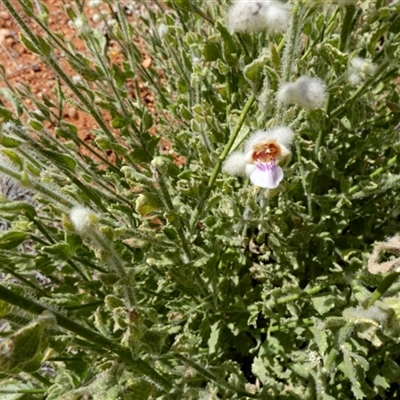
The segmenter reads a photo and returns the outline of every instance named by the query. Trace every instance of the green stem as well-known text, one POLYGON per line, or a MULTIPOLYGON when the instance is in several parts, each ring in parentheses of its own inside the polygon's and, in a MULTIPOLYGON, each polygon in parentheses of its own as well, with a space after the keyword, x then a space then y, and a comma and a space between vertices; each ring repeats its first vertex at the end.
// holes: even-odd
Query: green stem
MULTIPOLYGON (((293 66, 293 62, 295 53, 298 48, 298 43, 300 32, 301 25, 302 7, 298 1, 293 8, 292 13, 292 18, 290 26, 284 40, 285 46, 281 66, 282 64, 280 82, 284 83, 290 80, 291 73, 293 66)), ((285 107, 282 103, 278 103, 275 115, 276 115, 275 120, 276 119, 278 125, 283 124, 283 116, 285 107)))
MULTIPOLYGON (((166 183, 163 174, 164 173, 155 167, 157 171, 159 187, 162 195, 164 199, 166 205, 169 211, 174 212, 174 208, 172 200, 166 183)), ((183 249, 185 254, 190 261, 192 257, 190 246, 187 238, 185 234, 181 219, 179 216, 176 223, 177 232, 181 240, 183 249)))
POLYGON ((45 291, 38 287, 30 281, 15 271, 13 269, 6 266, 2 266, 1 269, 5 272, 13 276, 27 286, 38 292, 41 296, 47 297, 51 297, 51 295, 45 292, 45 291))
POLYGON ((52 382, 51 382, 47 379, 38 373, 36 372, 32 373, 31 372, 31 376, 41 383, 48 387, 50 387, 52 384, 52 382))
POLYGON ((9 390, 11 391, 4 390, 0 390, 0 394, 33 394, 46 393, 47 389, 21 389, 19 390, 9 390))
POLYGON ((368 307, 371 307, 376 301, 380 299, 383 294, 389 289, 391 285, 395 283, 398 278, 400 274, 399 272, 391 272, 383 280, 372 294, 370 299, 368 303, 368 307))
POLYGON ((197 209, 194 212, 190 222, 190 230, 192 231, 194 228, 200 215, 202 214, 204 207, 210 195, 219 173, 221 169, 222 165, 229 153, 244 123, 246 117, 249 111, 255 100, 255 96, 251 95, 247 101, 242 111, 235 129, 224 149, 217 162, 216 166, 215 166, 208 183, 208 186, 199 202, 197 209))
POLYGON ((325 365, 325 370, 329 371, 336 359, 339 354, 339 351, 335 348, 331 348, 331 349, 326 362, 325 365))
POLYGON ((299 142, 300 138, 296 138, 295 142, 296 146, 296 151, 297 159, 299 166, 301 180, 304 192, 306 194, 307 198, 307 204, 308 214, 311 218, 313 216, 312 197, 312 188, 310 191, 310 186, 312 186, 312 178, 310 178, 310 184, 308 184, 306 176, 306 172, 302 160, 303 158, 301 154, 301 147, 299 142))
POLYGON ((340 35, 340 39, 338 49, 339 47, 340 52, 343 52, 345 50, 346 46, 353 24, 352 24, 354 16, 356 12, 356 7, 353 5, 348 5, 350 6, 346 6, 346 10, 344 19, 340 35))
MULTIPOLYGON (((38 192, 44 195, 50 199, 55 201, 59 203, 62 208, 62 212, 68 213, 69 209, 73 207, 73 204, 69 200, 58 195, 55 191, 48 188, 44 185, 35 180, 30 179, 29 185, 34 188, 38 192)), ((27 186, 22 182, 23 180, 21 173, 15 171, 3 165, 0 165, 0 172, 1 172, 15 179, 19 182, 21 182, 22 186, 27 186)))
POLYGON ((135 371, 146 376, 162 388, 167 392, 172 388, 172 384, 151 367, 147 363, 140 359, 133 359, 129 349, 124 347, 85 327, 75 322, 69 318, 54 311, 48 309, 44 306, 13 292, 0 284, 0 299, 10 304, 14 305, 34 314, 39 315, 45 311, 50 312, 54 315, 59 326, 91 342, 116 354, 135 371))
POLYGON ((291 328, 295 328, 299 326, 307 326, 314 325, 314 321, 310 318, 309 318, 298 321, 298 320, 293 321, 289 321, 281 324, 272 326, 268 329, 268 333, 279 331, 283 331, 283 330, 291 328))
MULTIPOLYGON (((86 108, 96 121, 110 140, 114 141, 114 138, 111 132, 105 123, 104 118, 99 115, 93 107, 90 102, 76 87, 73 83, 54 59, 50 55, 46 56, 41 52, 40 52, 45 60, 49 66, 51 66, 54 70, 61 78, 86 108)), ((27 25, 18 13, 15 8, 10 4, 9 0, 2 0, 3 3, 20 27, 38 49, 40 49, 40 45, 38 41, 32 31, 27 25)))
MULTIPOLYGON (((375 176, 379 175, 383 172, 389 167, 395 163, 396 163, 397 159, 397 155, 388 160, 388 161, 386 165, 377 169, 370 174, 369 176, 370 178, 374 178, 375 176)), ((354 185, 356 186, 353 186, 349 189, 348 194, 352 194, 356 192, 360 189, 360 186, 358 185, 354 185)))
POLYGON ((324 285, 320 285, 310 289, 306 290, 301 293, 288 296, 281 298, 277 300, 277 304, 282 304, 298 300, 303 297, 310 296, 311 296, 325 289, 331 285, 326 284, 324 285))
POLYGON ((105 303, 103 302, 105 301, 101 300, 99 301, 73 306, 65 306, 64 308, 69 311, 78 310, 82 310, 88 308, 92 308, 97 307, 105 303))
POLYGON ((376 72, 374 76, 367 79, 364 83, 348 100, 333 111, 330 116, 330 119, 336 118, 340 113, 348 108, 348 105, 354 103, 355 100, 362 95, 369 89, 370 89, 372 85, 380 79, 381 73, 390 65, 389 61, 384 61, 379 67, 376 72))
POLYGON ((258 395, 253 394, 240 389, 238 389, 225 382, 221 382, 214 374, 210 372, 200 365, 181 354, 177 353, 174 356, 185 363, 190 366, 201 374, 215 383, 219 386, 234 392, 239 395, 250 398, 258 398, 258 395))
MULTIPOLYGON (((110 254, 112 269, 118 274, 120 278, 125 278, 126 274, 123 261, 120 258, 116 252, 112 244, 100 233, 94 231, 91 234, 92 238, 105 250, 110 254)), ((134 289, 129 282, 125 282, 125 284, 123 287, 124 295, 127 302, 130 307, 134 306, 137 303, 134 289)))

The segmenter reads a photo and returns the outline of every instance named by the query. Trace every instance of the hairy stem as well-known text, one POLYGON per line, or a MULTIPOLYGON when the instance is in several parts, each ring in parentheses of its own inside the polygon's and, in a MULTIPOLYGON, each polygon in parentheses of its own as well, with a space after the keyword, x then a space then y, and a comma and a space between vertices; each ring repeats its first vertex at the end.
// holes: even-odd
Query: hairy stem
POLYGON ((225 160, 229 153, 242 127, 246 117, 252 106, 255 100, 255 96, 251 95, 247 101, 244 107, 240 116, 236 127, 234 131, 220 156, 208 182, 208 186, 199 202, 197 209, 194 212, 190 222, 190 230, 192 231, 196 224, 199 217, 202 213, 216 181, 217 177, 221 170, 222 164, 225 160))
POLYGON ((54 311, 48 309, 44 306, 29 299, 13 292, 0 284, 0 299, 10 304, 14 305, 34 314, 38 315, 46 311, 52 313, 55 317, 59 326, 91 342, 116 354, 135 371, 146 376, 166 391, 170 390, 172 386, 170 382, 164 378, 144 361, 140 359, 134 359, 131 354, 128 348, 124 348, 118 344, 113 342, 101 335, 77 323, 69 318, 54 311))

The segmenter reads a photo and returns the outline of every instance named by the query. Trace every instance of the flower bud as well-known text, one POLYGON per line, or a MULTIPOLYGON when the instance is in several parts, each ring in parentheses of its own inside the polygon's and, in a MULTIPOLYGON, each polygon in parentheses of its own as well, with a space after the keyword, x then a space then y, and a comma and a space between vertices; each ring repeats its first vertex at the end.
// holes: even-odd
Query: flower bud
POLYGON ((76 206, 71 210, 70 215, 70 219, 73 225, 75 230, 79 235, 84 236, 88 235, 92 231, 94 230, 100 218, 88 208, 80 206, 76 206))
POLYGON ((293 103, 301 107, 308 109, 313 109, 322 108, 324 105, 326 97, 326 85, 321 79, 304 75, 303 75, 294 82, 285 83, 280 86, 277 95, 277 101, 286 105, 293 103))

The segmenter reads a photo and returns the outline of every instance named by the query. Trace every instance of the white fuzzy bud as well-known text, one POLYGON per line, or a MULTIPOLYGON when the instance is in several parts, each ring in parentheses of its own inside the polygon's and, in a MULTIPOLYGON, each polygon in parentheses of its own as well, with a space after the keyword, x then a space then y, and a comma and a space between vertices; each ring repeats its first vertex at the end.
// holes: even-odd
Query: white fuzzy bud
POLYGON ((71 79, 74 84, 78 84, 78 83, 82 82, 82 80, 81 76, 77 75, 73 75, 71 78, 71 79))
POLYGON ((78 31, 83 34, 89 33, 90 31, 90 27, 84 17, 80 16, 73 20, 73 24, 78 31))
POLYGON ((97 8, 102 4, 102 0, 89 0, 88 3, 88 7, 93 8, 97 8))
POLYGON ((246 158, 244 153, 238 152, 234 152, 226 159, 222 167, 223 172, 225 172, 232 175, 244 175, 246 166, 246 158))
POLYGON ((349 70, 348 77, 349 82, 354 85, 358 85, 362 82, 362 78, 360 74, 356 72, 353 71, 355 70, 349 70))
POLYGON ((163 24, 160 24, 157 30, 158 34, 161 39, 168 33, 168 27, 167 25, 162 23, 163 24))
POLYGON ((100 218, 88 208, 80 206, 76 206, 71 210, 70 215, 70 219, 77 233, 82 236, 85 236, 95 229, 95 226, 100 218))
POLYGON ((91 18, 93 22, 97 23, 98 22, 102 20, 101 14, 97 13, 96 13, 94 14, 93 14, 91 18))
POLYGON ((277 1, 245 0, 236 0, 228 11, 227 20, 228 29, 232 32, 260 32, 265 30, 273 34, 287 31, 290 21, 290 11, 287 5, 277 1))
POLYGON ((303 75, 294 82, 285 83, 280 86, 277 95, 277 102, 285 104, 294 104, 307 109, 315 109, 323 107, 326 99, 326 86, 321 79, 303 75))
POLYGON ((267 31, 273 34, 285 32, 288 29, 290 21, 290 17, 289 8, 284 3, 274 2, 269 2, 269 5, 266 10, 265 16, 267 27, 267 31))
POLYGON ((376 69, 376 65, 374 64, 369 60, 359 57, 355 57, 350 61, 351 68, 360 73, 364 73, 368 75, 372 75, 375 73, 376 69))

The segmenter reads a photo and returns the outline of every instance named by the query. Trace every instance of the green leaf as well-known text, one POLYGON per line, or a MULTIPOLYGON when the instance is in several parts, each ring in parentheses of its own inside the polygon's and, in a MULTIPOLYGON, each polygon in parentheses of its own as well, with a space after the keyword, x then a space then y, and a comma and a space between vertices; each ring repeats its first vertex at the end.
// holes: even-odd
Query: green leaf
POLYGON ((330 311, 335 305, 335 298, 333 295, 329 294, 328 295, 324 295, 312 297, 311 300, 313 304, 314 307, 320 315, 323 315, 330 311))
POLYGON ((0 247, 3 249, 11 249, 17 247, 29 237, 29 235, 27 232, 17 231, 8 231, 4 232, 0 232, 0 247))
POLYGON ((1 152, 7 156, 13 164, 17 165, 21 171, 23 168, 23 163, 21 159, 18 154, 17 155, 14 151, 6 149, 2 149, 1 152))
POLYGON ((2 400, 18 400, 23 398, 27 399, 26 394, 24 391, 28 391, 35 388, 29 381, 25 382, 20 381, 22 380, 12 379, 7 379, 0 382, 0 394, 2 400))
POLYGON ((21 32, 20 33, 20 39, 21 41, 28 50, 36 54, 41 54, 41 50, 37 45, 37 44, 33 42, 26 36, 21 32))
POLYGON ((140 194, 136 200, 135 204, 135 208, 138 213, 143 216, 147 215, 153 211, 162 208, 162 202, 159 197, 158 197, 152 193, 147 192, 147 193, 140 194))
POLYGON ((2 106, 0 106, 0 118, 2 118, 6 120, 7 121, 12 119, 13 115, 11 111, 6 108, 2 106))
POLYGON ((44 253, 52 255, 62 260, 68 260, 73 254, 73 252, 69 244, 60 242, 62 243, 57 243, 51 246, 43 246, 41 249, 44 253))
POLYGON ((215 61, 220 57, 220 50, 218 44, 212 41, 208 40, 202 49, 202 53, 206 62, 208 62, 215 61))
POLYGON ((69 170, 74 172, 76 167, 76 161, 70 156, 56 152, 48 150, 43 150, 43 153, 49 158, 56 164, 69 170))
POLYGON ((30 204, 26 202, 18 201, 11 201, 13 202, 1 203, 0 204, 0 212, 10 213, 17 214, 25 214, 32 218, 36 216, 36 211, 34 207, 30 204))
POLYGON ((208 340, 208 346, 209 354, 211 355, 215 353, 216 351, 216 349, 219 338, 220 331, 219 326, 219 321, 218 321, 212 325, 211 326, 211 332, 210 336, 208 340))
POLYGON ((122 128, 128 125, 129 121, 127 121, 127 119, 120 115, 117 115, 113 117, 111 121, 111 125, 112 127, 117 129, 122 128))

